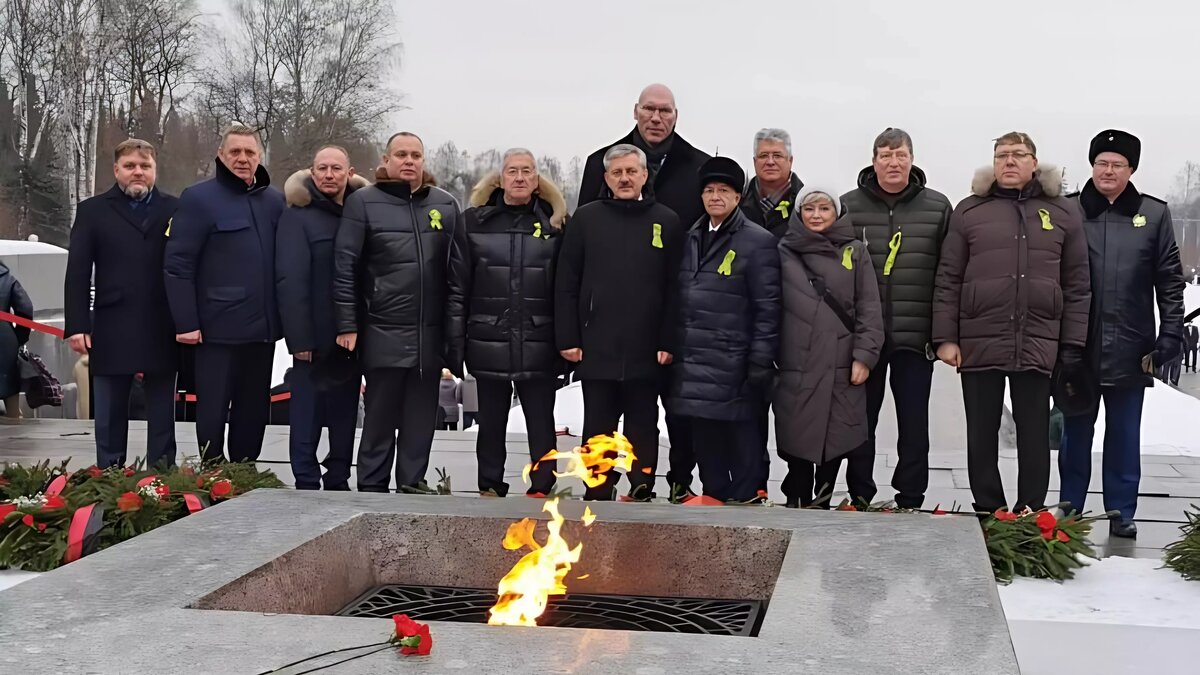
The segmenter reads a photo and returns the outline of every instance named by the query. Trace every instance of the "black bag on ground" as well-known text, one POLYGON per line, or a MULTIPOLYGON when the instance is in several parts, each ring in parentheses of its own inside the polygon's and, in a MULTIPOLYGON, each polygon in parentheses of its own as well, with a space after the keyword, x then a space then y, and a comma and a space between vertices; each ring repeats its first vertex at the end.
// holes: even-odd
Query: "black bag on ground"
POLYGON ((33 410, 46 405, 54 407, 61 407, 63 400, 63 394, 62 387, 58 380, 54 377, 41 358, 23 346, 18 353, 18 359, 21 383, 21 390, 25 393, 28 406, 33 410))

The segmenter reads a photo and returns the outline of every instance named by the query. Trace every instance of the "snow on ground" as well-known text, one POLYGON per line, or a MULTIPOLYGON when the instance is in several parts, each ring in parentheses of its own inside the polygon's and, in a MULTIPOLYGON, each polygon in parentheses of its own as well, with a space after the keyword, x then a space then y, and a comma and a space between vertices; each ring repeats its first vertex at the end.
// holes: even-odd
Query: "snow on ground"
POLYGON ((0 570, 0 591, 39 576, 39 573, 22 571, 13 569, 0 570))
POLYGON ((998 588, 1007 620, 1056 621, 1082 623, 1096 623, 1200 630, 1200 582, 1185 580, 1175 572, 1163 567, 1160 560, 1111 557, 1096 561, 1089 561, 1089 565, 1076 573, 1076 578, 1060 584, 1049 580, 1017 579, 1012 584, 998 588))

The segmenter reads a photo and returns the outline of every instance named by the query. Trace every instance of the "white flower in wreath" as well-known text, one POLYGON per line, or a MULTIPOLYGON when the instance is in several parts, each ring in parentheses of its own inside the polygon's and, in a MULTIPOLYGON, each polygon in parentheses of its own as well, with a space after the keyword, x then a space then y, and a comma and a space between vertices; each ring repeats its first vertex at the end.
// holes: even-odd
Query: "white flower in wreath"
POLYGON ((35 508, 41 508, 47 501, 46 497, 41 493, 37 493, 31 497, 19 496, 13 501, 17 509, 24 510, 35 508))

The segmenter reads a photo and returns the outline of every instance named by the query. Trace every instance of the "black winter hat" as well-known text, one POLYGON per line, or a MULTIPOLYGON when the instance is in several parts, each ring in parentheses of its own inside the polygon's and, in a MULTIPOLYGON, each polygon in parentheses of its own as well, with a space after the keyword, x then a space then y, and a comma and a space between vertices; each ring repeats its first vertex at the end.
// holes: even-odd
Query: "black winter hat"
POLYGON ((699 169, 700 183, 701 189, 713 182, 719 182, 729 185, 740 194, 745 187, 745 173, 735 160, 727 157, 713 157, 705 162, 699 169))
POLYGON ((1105 152, 1111 152, 1119 154, 1125 157, 1133 170, 1137 170, 1140 158, 1141 146, 1140 139, 1130 133, 1114 129, 1110 129, 1101 132, 1092 139, 1089 151, 1089 163, 1094 164, 1098 154, 1105 152))

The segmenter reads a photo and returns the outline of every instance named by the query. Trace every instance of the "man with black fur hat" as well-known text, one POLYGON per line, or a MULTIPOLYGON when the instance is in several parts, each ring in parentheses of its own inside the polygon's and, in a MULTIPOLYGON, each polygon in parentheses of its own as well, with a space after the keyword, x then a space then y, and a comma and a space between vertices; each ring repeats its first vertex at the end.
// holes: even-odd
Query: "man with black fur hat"
POLYGON ((765 500, 759 490, 767 482, 762 459, 764 442, 757 419, 773 388, 780 316, 780 259, 774 235, 748 218, 738 207, 746 175, 733 159, 719 157, 708 160, 699 171, 705 215, 692 225, 685 242, 678 280, 680 309, 679 352, 673 367, 667 409, 690 420, 695 451, 705 495, 732 503, 753 503, 765 500))
MULTIPOLYGON (((1136 538, 1134 519, 1140 474, 1140 427, 1145 388, 1153 385, 1153 369, 1175 361, 1182 352, 1185 283, 1168 205, 1158 198, 1138 192, 1130 180, 1140 161, 1141 141, 1127 132, 1112 129, 1100 132, 1092 141, 1088 156, 1093 168, 1092 177, 1074 197, 1082 210, 1089 253, 1092 296, 1085 364, 1094 370, 1106 413, 1103 464, 1104 510, 1120 512, 1109 523, 1113 536, 1136 538), (1157 302, 1159 323, 1156 333, 1153 302, 1157 302)), ((1087 413, 1066 418, 1059 460, 1061 499, 1082 513, 1090 479, 1094 426, 1098 412, 1095 406, 1087 413)))

